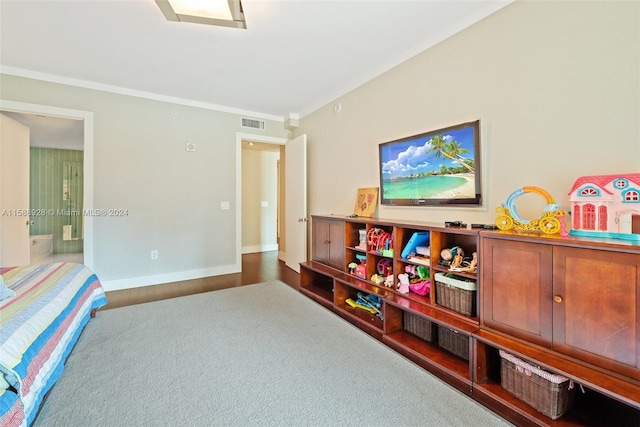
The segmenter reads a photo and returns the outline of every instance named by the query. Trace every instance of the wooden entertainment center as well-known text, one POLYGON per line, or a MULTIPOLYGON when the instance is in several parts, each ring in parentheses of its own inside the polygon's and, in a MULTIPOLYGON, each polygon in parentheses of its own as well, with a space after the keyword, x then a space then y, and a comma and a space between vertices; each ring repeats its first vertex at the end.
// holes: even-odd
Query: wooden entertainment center
POLYGON ((624 240, 602 240, 518 232, 449 227, 429 223, 315 214, 312 218, 312 258, 301 264, 301 292, 516 425, 640 425, 640 245, 624 240), (505 390, 501 382, 501 350, 547 371, 568 378, 576 389, 575 404, 555 421, 505 390), (441 250, 459 246, 467 255, 478 252, 478 272, 454 272, 455 277, 476 284, 477 291, 468 291, 473 298, 471 316, 440 304, 435 273, 449 273, 449 267, 440 264, 441 250), (400 257, 402 250, 415 232, 429 232, 431 291, 425 297, 413 292, 402 294, 397 289, 398 275, 413 266, 425 264, 400 257), (389 286, 354 276, 351 263, 366 260, 366 277, 371 278, 383 260, 395 277, 395 285, 389 286), (393 251, 380 253, 360 244, 361 235, 373 229, 391 234, 393 251), (356 299, 358 293, 378 296, 382 301, 381 316, 346 303, 356 299))

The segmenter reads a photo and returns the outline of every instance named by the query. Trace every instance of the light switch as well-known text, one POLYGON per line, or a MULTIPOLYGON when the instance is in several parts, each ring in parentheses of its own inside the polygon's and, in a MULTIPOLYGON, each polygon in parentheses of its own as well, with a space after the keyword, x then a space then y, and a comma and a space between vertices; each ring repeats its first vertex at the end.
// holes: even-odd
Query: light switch
POLYGON ((268 208, 268 201, 261 201, 261 206, 266 208, 267 206, 268 208))
POLYGON ((229 210, 230 208, 230 202, 228 201, 222 201, 221 204, 221 210, 229 210))

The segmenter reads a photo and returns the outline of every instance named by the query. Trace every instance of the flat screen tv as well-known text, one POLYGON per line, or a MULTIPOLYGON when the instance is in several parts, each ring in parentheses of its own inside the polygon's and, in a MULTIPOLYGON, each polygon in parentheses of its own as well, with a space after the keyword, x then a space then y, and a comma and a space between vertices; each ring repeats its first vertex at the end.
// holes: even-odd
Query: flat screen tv
POLYGON ((470 122, 419 134, 379 144, 380 197, 382 205, 395 206, 482 206, 480 151, 480 121, 470 122))

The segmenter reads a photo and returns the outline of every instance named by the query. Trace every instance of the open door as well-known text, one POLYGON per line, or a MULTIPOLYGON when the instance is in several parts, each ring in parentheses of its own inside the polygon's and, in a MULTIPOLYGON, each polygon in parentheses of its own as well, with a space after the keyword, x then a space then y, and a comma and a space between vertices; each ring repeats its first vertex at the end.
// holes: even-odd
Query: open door
POLYGON ((0 266, 28 265, 30 261, 29 226, 29 157, 30 131, 28 127, 0 113, 0 255, 0 266))
POLYGON ((307 214, 307 166, 306 133, 294 139, 288 141, 285 145, 285 190, 286 194, 285 209, 285 264, 290 268, 299 273, 300 269, 299 263, 307 260, 307 229, 308 225, 307 214))

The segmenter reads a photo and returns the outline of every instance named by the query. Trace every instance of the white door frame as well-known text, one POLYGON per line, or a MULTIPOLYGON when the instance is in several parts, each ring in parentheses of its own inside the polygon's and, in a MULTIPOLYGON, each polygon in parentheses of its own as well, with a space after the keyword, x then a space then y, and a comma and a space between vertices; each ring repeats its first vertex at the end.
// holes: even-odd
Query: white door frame
POLYGON ((256 142, 279 145, 284 146, 288 140, 287 138, 274 137, 262 135, 237 132, 236 135, 236 207, 236 252, 235 261, 237 271, 242 271, 242 144, 243 140, 248 140, 256 142))
MULTIPOLYGON (((83 120, 84 128, 84 143, 83 158, 84 170, 83 209, 93 209, 94 165, 94 112, 70 109, 52 106, 25 103, 0 99, 0 111, 7 111, 42 115, 77 120, 83 120)), ((85 215, 83 229, 84 233, 83 248, 83 252, 84 264, 92 269, 94 268, 93 221, 93 217, 85 215)))

